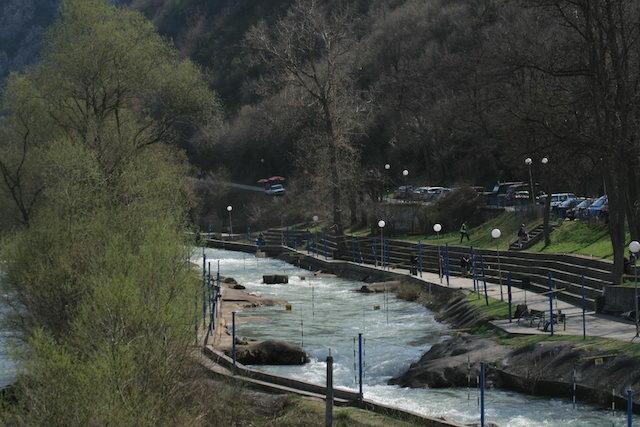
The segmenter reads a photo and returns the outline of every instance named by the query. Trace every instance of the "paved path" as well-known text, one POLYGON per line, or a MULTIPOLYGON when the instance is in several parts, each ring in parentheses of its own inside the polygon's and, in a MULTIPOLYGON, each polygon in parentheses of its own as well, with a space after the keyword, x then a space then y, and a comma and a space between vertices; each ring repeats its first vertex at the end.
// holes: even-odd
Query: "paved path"
MULTIPOLYGON (((593 311, 586 311, 586 327, 587 337, 603 337, 626 341, 631 341, 636 335, 634 323, 615 317, 601 314, 597 314, 593 311)), ((566 331, 562 324, 556 325, 554 333, 558 335, 567 335, 582 336, 582 308, 566 302, 554 299, 554 314, 559 310, 567 316, 566 331)), ((517 305, 526 303, 528 308, 549 312, 549 297, 518 288, 512 286, 512 301, 514 313, 517 305)), ((523 321, 520 325, 514 319, 510 324, 508 320, 498 320, 490 322, 510 333, 519 334, 544 334, 549 335, 551 334, 535 327, 526 327, 523 321)), ((465 289, 473 292, 473 281, 471 277, 463 277, 451 276, 449 282, 451 288, 465 289)), ((418 278, 426 283, 447 285, 445 277, 441 281, 437 273, 425 272, 418 278)), ((489 297, 500 299, 500 285, 487 282, 487 293, 489 297)), ((408 269, 387 268, 386 271, 409 276, 408 269)), ((506 274, 503 280, 503 293, 504 301, 507 302, 506 274)), ((383 269, 370 264, 358 264, 382 271, 383 269)), ((313 257, 324 260, 322 256, 311 254, 313 257)), ((636 342, 640 343, 640 338, 636 338, 636 342)), ((334 262, 331 258, 326 262, 334 262)), ((485 285, 480 281, 482 289, 485 285)), ((339 261, 355 264, 349 261, 339 261)))

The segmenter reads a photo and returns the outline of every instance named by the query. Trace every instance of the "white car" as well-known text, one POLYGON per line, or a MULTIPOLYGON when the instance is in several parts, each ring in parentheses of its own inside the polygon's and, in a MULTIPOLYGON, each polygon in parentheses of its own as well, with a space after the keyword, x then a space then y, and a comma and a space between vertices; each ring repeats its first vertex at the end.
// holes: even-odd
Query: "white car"
POLYGON ((551 195, 551 200, 550 205, 552 209, 555 208, 559 207, 562 203, 568 200, 575 199, 576 195, 573 193, 556 193, 551 195))
POLYGON ((282 184, 275 184, 273 185, 272 185, 267 189, 265 191, 266 194, 274 196, 283 195, 284 195, 285 191, 285 189, 282 184))

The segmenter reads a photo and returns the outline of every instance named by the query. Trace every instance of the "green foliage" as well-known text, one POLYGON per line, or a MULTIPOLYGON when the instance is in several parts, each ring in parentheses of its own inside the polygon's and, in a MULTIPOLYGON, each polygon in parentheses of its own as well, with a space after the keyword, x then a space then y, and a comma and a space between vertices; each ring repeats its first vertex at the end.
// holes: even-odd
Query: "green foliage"
POLYGON ((0 254, 3 263, 2 296, 9 309, 5 324, 24 345, 16 354, 21 372, 19 379, 21 402, 3 421, 31 425, 94 425, 108 422, 117 425, 194 424, 190 412, 188 377, 193 295, 199 285, 187 260, 188 246, 184 233, 192 195, 185 178, 188 170, 184 158, 171 146, 182 127, 209 121, 217 106, 195 65, 181 60, 140 15, 115 8, 100 0, 67 0, 60 19, 48 33, 48 47, 42 64, 25 76, 12 75, 2 103, 5 109, 2 151, 3 178, 0 195, 20 213, 22 226, 5 227, 0 254), (20 197, 34 199, 27 214, 22 213, 20 197))
POLYGON ((484 295, 481 293, 479 299, 477 294, 471 294, 466 297, 467 304, 479 309, 491 319, 508 319, 508 303, 495 298, 489 297, 489 305, 487 305, 484 295))
POLYGON ((440 223, 445 230, 451 230, 456 228, 466 221, 469 227, 475 226, 482 223, 482 217, 480 213, 481 200, 478 194, 472 189, 468 187, 463 187, 449 193, 444 194, 429 205, 421 206, 418 212, 418 217, 423 231, 430 231, 434 223, 440 223))

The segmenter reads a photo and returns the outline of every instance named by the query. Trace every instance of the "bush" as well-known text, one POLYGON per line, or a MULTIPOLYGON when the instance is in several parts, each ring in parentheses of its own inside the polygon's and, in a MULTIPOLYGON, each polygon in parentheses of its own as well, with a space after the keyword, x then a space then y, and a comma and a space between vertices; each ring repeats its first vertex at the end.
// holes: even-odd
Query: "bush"
POLYGON ((421 207, 418 212, 418 218, 422 232, 431 232, 434 223, 440 223, 445 230, 456 230, 465 220, 470 228, 482 223, 483 219, 480 214, 480 209, 482 202, 476 191, 469 187, 463 187, 439 197, 436 201, 428 205, 421 207))
POLYGON ((412 302, 417 300, 422 292, 420 286, 412 284, 401 283, 398 288, 396 292, 396 297, 400 299, 412 302))

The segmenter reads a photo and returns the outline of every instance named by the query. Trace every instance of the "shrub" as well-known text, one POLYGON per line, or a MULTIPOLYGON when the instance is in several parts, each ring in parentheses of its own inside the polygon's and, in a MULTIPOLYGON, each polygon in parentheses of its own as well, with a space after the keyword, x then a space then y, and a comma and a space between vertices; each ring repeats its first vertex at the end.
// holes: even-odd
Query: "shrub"
POLYGON ((482 202, 476 191, 469 187, 463 187, 439 197, 436 201, 428 205, 421 207, 418 212, 418 218, 422 232, 431 232, 433 224, 440 223, 445 230, 452 230, 457 229, 465 220, 470 227, 483 223, 480 213, 480 209, 482 202))

